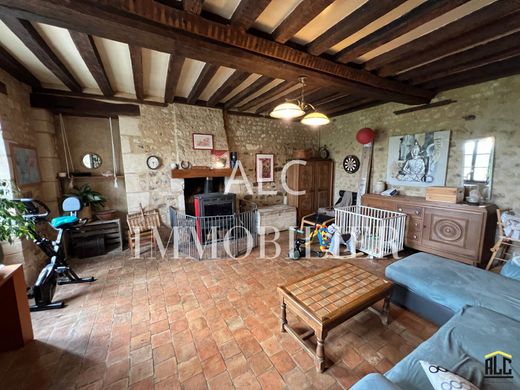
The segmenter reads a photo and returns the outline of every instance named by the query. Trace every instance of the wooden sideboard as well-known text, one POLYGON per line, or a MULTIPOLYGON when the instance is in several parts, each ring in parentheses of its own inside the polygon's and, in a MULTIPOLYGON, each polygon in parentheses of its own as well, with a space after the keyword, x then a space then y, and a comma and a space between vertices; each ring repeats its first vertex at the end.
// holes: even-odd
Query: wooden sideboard
POLYGON ((490 249, 494 245, 496 230, 496 206, 489 204, 478 206, 429 201, 421 197, 399 196, 389 197, 373 194, 365 194, 362 199, 362 204, 366 206, 401 212, 407 214, 405 245, 411 248, 482 267, 486 265, 491 255, 490 249))

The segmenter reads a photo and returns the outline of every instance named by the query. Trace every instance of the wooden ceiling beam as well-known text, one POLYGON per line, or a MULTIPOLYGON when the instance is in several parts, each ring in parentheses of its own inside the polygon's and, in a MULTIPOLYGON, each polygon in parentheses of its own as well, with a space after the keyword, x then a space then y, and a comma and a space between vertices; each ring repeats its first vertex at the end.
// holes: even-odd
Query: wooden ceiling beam
POLYGON ((331 116, 329 117, 336 117, 347 114, 362 110, 376 106, 380 105, 384 102, 376 101, 372 101, 367 99, 362 103, 361 104, 348 107, 346 107, 343 109, 336 111, 327 115, 331 116))
POLYGON ((104 68, 102 61, 92 36, 81 32, 70 30, 69 33, 79 53, 98 85, 100 89, 105 96, 112 96, 114 93, 107 75, 104 68))
POLYGON ((369 0, 364 4, 349 15, 333 26, 311 42, 307 47, 308 52, 314 55, 320 55, 341 41, 357 32, 375 20, 386 14, 404 2, 406 0, 369 0))
POLYGON ((234 12, 231 18, 231 24, 236 26, 244 30, 248 29, 253 25, 255 21, 270 3, 272 0, 241 0, 238 6, 234 12))
POLYGON ((299 83, 292 81, 288 81, 286 80, 279 84, 262 94, 243 105, 238 107, 238 111, 246 111, 256 106, 264 104, 268 101, 272 99, 277 95, 284 93, 288 93, 299 83))
POLYGON ((180 75, 185 59, 184 57, 172 54, 170 56, 165 87, 165 95, 164 97, 165 103, 173 103, 175 96, 177 86, 180 75))
POLYGON ((243 90, 232 97, 227 101, 224 104, 225 109, 227 109, 235 107, 241 102, 249 96, 253 94, 266 86, 274 80, 271 78, 266 76, 262 76, 256 80, 250 85, 243 90))
POLYGON ((118 104, 105 102, 93 99, 78 98, 63 96, 57 96, 35 93, 31 93, 30 98, 31 107, 47 109, 55 113, 75 115, 88 115, 110 117, 121 115, 136 116, 140 116, 140 109, 138 105, 132 104, 118 104))
POLYGON ((235 72, 219 87, 207 101, 207 106, 214 107, 224 98, 229 94, 243 82, 248 78, 250 74, 239 70, 235 70, 235 72))
POLYGON ((8 73, 16 79, 24 83, 33 87, 41 87, 39 80, 22 64, 6 50, 0 46, 0 68, 4 69, 8 73))
POLYGON ((321 107, 322 106, 330 103, 334 101, 343 98, 350 95, 344 93, 338 92, 336 92, 332 94, 329 94, 311 104, 316 105, 321 107))
POLYGON ((305 96, 305 101, 313 105, 316 108, 322 105, 322 101, 326 101, 333 96, 337 96, 339 94, 340 96, 344 96, 346 94, 340 92, 323 89, 319 89, 311 93, 306 93, 305 96))
POLYGON ((76 81, 74 77, 39 34, 30 22, 26 20, 22 20, 12 16, 4 15, 1 18, 6 25, 43 64, 53 73, 72 91, 81 92, 83 87, 76 81))
POLYGON ((283 44, 289 40, 300 30, 318 15, 335 0, 303 0, 279 25, 273 32, 272 35, 273 39, 278 42, 283 44))
POLYGON ((430 60, 454 51, 454 47, 464 48, 471 45, 470 41, 477 42, 497 36, 492 30, 488 30, 488 25, 493 24, 493 31, 504 30, 496 25, 507 17, 509 26, 513 22, 509 20, 509 15, 520 10, 520 3, 516 1, 499 0, 440 28, 374 58, 364 63, 364 68, 370 71, 384 67, 377 73, 383 76, 393 74, 398 70, 403 70, 430 60))
POLYGON ((520 56, 516 56, 508 59, 469 70, 465 72, 456 74, 430 81, 424 84, 430 88, 442 91, 452 89, 505 77, 520 73, 520 56))
POLYGON ((136 97, 139 101, 144 99, 144 76, 143 72, 142 51, 141 46, 129 45, 129 47, 133 76, 136 97))
POLYGON ((382 75, 389 76, 421 64, 426 64, 432 61, 440 59, 452 53, 454 53, 488 40, 495 38, 501 39, 503 35, 520 28, 520 12, 517 12, 488 25, 478 28, 460 36, 449 38, 437 45, 429 48, 414 55, 383 66, 379 71, 382 75))
POLYGON ((342 98, 333 101, 327 104, 320 105, 320 109, 326 113, 331 113, 339 109, 342 109, 347 106, 351 106, 357 104, 361 104, 358 102, 366 100, 357 96, 348 95, 342 98))
POLYGON ((520 47, 520 31, 509 35, 469 49, 444 57, 441 59, 399 74, 398 77, 401 80, 413 80, 414 84, 424 83, 428 81, 441 77, 439 74, 445 75, 452 73, 458 73, 464 70, 482 65, 493 61, 505 59, 516 55, 520 47), (478 65, 481 60, 483 62, 478 65))
POLYGON ((198 15, 200 15, 202 11, 203 0, 182 0, 182 6, 185 11, 191 14, 198 15))
POLYGON ((214 64, 206 63, 196 81, 194 85, 187 98, 187 103, 191 104, 197 101, 200 95, 207 86, 218 70, 219 66, 214 64))
POLYGON ((469 1, 470 0, 437 0, 435 1, 428 1, 419 5, 400 17, 388 24, 348 46, 336 54, 334 58, 339 62, 346 63, 353 61, 362 55, 373 50, 426 23, 452 10, 469 1))
POLYGON ((383 101, 394 101, 409 104, 423 104, 429 102, 434 95, 431 91, 424 90, 398 82, 376 76, 371 73, 315 56, 278 43, 249 34, 233 26, 227 26, 201 18, 156 2, 135 2, 131 0, 119 0, 116 7, 111 0, 100 0, 96 2, 82 1, 74 4, 65 0, 26 0, 22 2, 14 0, 0 0, 0 14, 14 15, 49 24, 97 35, 105 38, 128 43, 132 45, 170 53, 174 52, 194 59, 265 75, 269 77, 295 81, 301 75, 308 76, 307 84, 337 90, 383 101))

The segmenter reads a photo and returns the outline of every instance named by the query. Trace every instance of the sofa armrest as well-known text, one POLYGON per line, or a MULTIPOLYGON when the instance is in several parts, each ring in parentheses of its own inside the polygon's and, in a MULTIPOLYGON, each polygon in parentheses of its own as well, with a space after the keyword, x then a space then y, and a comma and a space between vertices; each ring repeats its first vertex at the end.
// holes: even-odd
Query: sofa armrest
POLYGON ((400 388, 389 380, 383 375, 378 373, 371 373, 364 377, 350 388, 350 390, 400 390, 400 388))

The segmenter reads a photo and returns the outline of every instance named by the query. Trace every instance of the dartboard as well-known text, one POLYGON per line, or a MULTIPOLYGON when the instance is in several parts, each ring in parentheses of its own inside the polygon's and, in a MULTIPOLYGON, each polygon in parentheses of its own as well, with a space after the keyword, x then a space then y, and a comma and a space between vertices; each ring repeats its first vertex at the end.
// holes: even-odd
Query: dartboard
POLYGON ((344 160, 343 163, 343 167, 346 172, 350 174, 352 174, 358 171, 360 166, 360 162, 359 158, 354 155, 347 155, 344 160))

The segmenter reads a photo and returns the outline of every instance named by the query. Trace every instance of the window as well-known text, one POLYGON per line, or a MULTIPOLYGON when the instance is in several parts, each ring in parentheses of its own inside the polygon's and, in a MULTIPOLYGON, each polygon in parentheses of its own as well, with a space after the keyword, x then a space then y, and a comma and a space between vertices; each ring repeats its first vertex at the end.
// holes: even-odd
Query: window
POLYGON ((464 184, 479 183, 488 183, 489 178, 491 177, 490 172, 493 157, 494 141, 494 137, 489 137, 489 138, 467 141, 464 146, 464 184))

